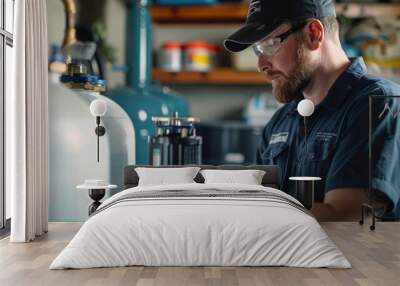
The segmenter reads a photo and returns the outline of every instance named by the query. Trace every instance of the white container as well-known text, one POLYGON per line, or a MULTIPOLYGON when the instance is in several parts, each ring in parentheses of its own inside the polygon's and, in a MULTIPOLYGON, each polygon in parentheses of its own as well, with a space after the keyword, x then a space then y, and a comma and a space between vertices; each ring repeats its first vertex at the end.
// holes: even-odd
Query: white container
POLYGON ((159 67, 164 70, 173 72, 177 72, 182 70, 182 45, 178 42, 168 41, 170 42, 165 42, 162 46, 160 53, 159 60, 159 67))
POLYGON ((133 124, 126 112, 116 103, 107 97, 103 96, 96 92, 81 90, 72 90, 61 84, 58 80, 58 75, 51 74, 49 78, 49 168, 50 183, 49 194, 49 221, 84 221, 88 216, 88 205, 92 203, 87 192, 77 191, 75 187, 90 178, 98 178, 110 183, 118 185, 120 189, 123 185, 123 171, 125 166, 135 162, 135 136, 133 124), (96 121, 89 111, 90 102, 98 98, 104 100, 107 105, 107 112, 101 119, 101 123, 106 129, 105 135, 100 138, 100 162, 97 162, 97 138, 95 133, 96 121))

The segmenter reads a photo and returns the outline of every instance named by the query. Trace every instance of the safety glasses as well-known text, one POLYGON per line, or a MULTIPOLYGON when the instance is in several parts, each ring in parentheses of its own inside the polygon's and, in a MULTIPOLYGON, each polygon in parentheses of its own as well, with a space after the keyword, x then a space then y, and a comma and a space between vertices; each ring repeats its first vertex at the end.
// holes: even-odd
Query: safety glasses
POLYGON ((292 24, 292 28, 278 36, 268 38, 268 37, 261 40, 252 45, 253 50, 257 57, 261 55, 273 56, 277 53, 285 39, 286 39, 292 34, 298 31, 299 31, 306 26, 307 22, 303 22, 296 24, 292 24))

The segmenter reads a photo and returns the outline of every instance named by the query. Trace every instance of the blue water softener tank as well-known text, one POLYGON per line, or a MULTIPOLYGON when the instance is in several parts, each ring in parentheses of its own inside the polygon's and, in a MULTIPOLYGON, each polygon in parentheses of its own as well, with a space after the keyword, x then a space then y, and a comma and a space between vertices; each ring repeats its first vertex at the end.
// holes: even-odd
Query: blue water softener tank
MULTIPOLYGON (((182 117, 190 117, 190 107, 188 101, 183 97, 177 94, 172 90, 168 87, 155 82, 149 86, 150 92, 154 95, 161 98, 166 104, 168 108, 168 114, 175 114, 176 112, 182 117)), ((165 114, 165 110, 163 110, 163 114, 165 114)))
POLYGON ((128 1, 127 8, 128 13, 127 17, 126 54, 127 64, 128 70, 126 78, 127 86, 108 91, 107 96, 111 98, 124 108, 135 126, 136 138, 136 164, 149 164, 149 151, 148 136, 155 133, 155 128, 151 118, 154 116, 165 116, 170 114, 176 112, 183 116, 189 116, 189 108, 187 102, 183 98, 173 94, 172 92, 158 85, 151 84, 152 54, 152 38, 151 21, 148 9, 150 0, 142 0, 140 1, 128 1))

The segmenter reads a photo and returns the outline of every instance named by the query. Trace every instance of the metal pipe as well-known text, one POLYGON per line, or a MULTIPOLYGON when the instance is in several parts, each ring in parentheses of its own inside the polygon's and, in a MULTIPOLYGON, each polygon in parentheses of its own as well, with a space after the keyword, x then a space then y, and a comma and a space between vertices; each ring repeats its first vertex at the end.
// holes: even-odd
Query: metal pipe
POLYGON ((62 0, 64 5, 65 10, 66 22, 64 36, 63 43, 62 45, 63 49, 67 49, 73 45, 76 41, 75 17, 76 15, 76 6, 74 0, 62 0))
POLYGON ((126 45, 126 58, 128 69, 126 76, 126 82, 128 86, 136 88, 144 88, 150 85, 152 64, 152 38, 151 17, 148 8, 151 4, 151 0, 140 0, 138 1, 129 1, 127 5, 127 12, 126 45))

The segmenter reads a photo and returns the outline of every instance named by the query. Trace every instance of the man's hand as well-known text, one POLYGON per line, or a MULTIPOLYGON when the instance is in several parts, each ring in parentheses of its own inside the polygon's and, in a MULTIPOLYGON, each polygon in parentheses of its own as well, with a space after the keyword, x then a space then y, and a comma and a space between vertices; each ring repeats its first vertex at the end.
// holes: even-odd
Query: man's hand
POLYGON ((319 221, 356 221, 360 219, 361 205, 367 201, 367 190, 359 188, 344 188, 342 189, 335 189, 330 191, 326 193, 323 203, 314 203, 311 211, 315 217, 319 221))

